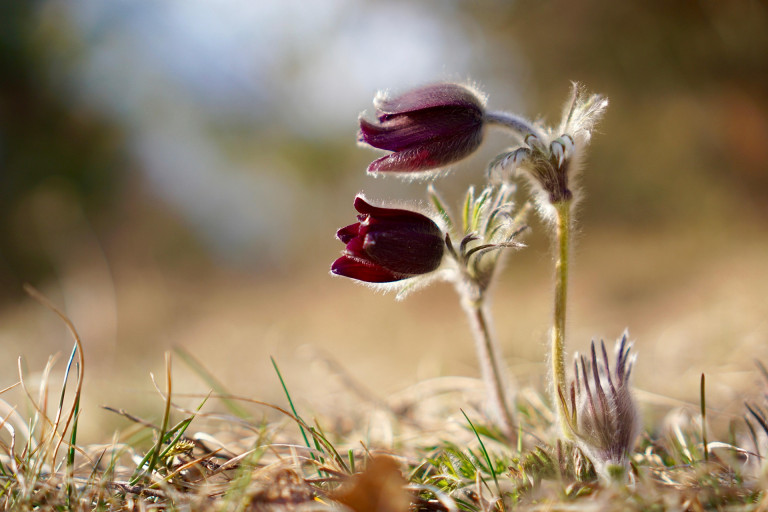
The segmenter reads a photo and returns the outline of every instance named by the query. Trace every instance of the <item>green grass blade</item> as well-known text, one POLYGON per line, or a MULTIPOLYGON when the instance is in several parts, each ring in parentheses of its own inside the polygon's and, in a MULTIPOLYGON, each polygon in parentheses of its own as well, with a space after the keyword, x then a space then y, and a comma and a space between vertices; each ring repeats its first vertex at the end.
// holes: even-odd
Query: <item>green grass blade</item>
POLYGON ((159 455, 159 459, 163 460, 166 458, 171 449, 173 449, 178 442, 184 435, 187 429, 191 423, 195 416, 191 416, 180 423, 175 427, 175 434, 173 438, 169 440, 169 436, 174 432, 173 430, 166 435, 167 445, 163 451, 159 455))
POLYGON ((472 422, 463 410, 461 410, 462 413, 470 426, 476 437, 479 442, 481 450, 488 465, 488 467, 494 480, 499 497, 501 497, 501 491, 496 473, 488 453, 481 438, 472 422))
POLYGON ((65 397, 67 384, 72 365, 77 352, 78 347, 75 343, 69 357, 66 368, 59 403, 59 409, 62 410, 63 408, 65 397))
MULTIPOLYGON (((270 356, 270 359, 280 381, 282 387, 286 396, 291 410, 294 416, 302 421, 296 410, 289 392, 279 369, 274 358, 270 356)), ((299 428, 301 432, 303 438, 307 447, 312 454, 312 448, 309 441, 305 431, 301 424, 299 423, 299 428)))
POLYGON ((170 352, 166 352, 166 366, 167 382, 166 401, 163 418, 156 444, 147 455, 149 458, 146 469, 142 471, 143 464, 147 456, 143 459, 130 481, 130 485, 135 485, 141 478, 144 475, 150 476, 157 464, 161 448, 165 438, 170 418, 172 388, 171 369, 171 356, 170 352))
POLYGON ((707 432, 706 417, 706 408, 705 385, 705 375, 706 374, 702 373, 700 383, 700 397, 702 438, 703 442, 704 458, 705 462, 709 462, 708 445, 707 432))
POLYGON ((354 474, 356 470, 355 458, 354 453, 352 449, 348 449, 348 453, 349 469, 351 474, 354 474))
POLYGON ((74 410, 74 416, 73 420, 69 446, 67 454, 67 506, 72 507, 72 499, 74 492, 74 486, 73 481, 74 473, 75 449, 77 438, 78 425, 80 409, 80 397, 79 395, 75 397, 74 410))
POLYGON ((344 459, 339 453, 329 440, 317 421, 315 420, 316 429, 312 429, 311 432, 315 440, 318 450, 320 450, 324 453, 328 453, 342 470, 350 474, 351 472, 344 459), (321 450, 320 443, 326 449, 321 450))

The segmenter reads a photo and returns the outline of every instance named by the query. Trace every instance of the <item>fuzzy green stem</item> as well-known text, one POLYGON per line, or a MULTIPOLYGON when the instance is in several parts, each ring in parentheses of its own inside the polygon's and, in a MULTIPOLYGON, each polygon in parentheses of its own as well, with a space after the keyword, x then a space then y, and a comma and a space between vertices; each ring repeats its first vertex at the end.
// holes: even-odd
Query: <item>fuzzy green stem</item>
POLYGON ((552 333, 551 357, 553 389, 553 401, 555 405, 563 433, 566 437, 570 437, 570 430, 567 420, 567 412, 561 397, 566 398, 567 394, 565 371, 565 337, 567 294, 569 260, 571 221, 571 201, 553 203, 556 213, 557 259, 555 265, 554 315, 552 333))
POLYGON ((483 299, 471 300, 465 297, 462 303, 471 325, 482 375, 490 405, 496 418, 500 423, 501 430, 512 443, 516 440, 517 433, 509 406, 506 383, 500 360, 500 352, 491 332, 483 299))

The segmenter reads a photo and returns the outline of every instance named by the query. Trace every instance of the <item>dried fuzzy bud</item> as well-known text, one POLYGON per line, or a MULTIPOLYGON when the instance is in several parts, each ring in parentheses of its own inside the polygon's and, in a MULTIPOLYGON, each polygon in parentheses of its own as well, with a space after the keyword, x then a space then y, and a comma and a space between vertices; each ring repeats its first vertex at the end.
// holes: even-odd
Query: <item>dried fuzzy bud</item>
POLYGON ((603 477, 612 480, 621 474, 625 475, 628 465, 628 455, 632 448, 639 432, 640 422, 639 415, 630 390, 629 379, 635 356, 630 356, 631 343, 627 342, 626 331, 617 343, 615 374, 611 374, 605 344, 601 341, 601 361, 597 357, 594 341, 591 346, 591 360, 576 355, 575 366, 575 378, 571 385, 570 394, 570 404, 567 421, 572 433, 580 448, 590 459, 603 477))
MULTIPOLYGON (((546 202, 550 204, 564 203, 572 200, 574 195, 572 179, 578 172, 585 149, 589 142, 593 128, 603 115, 608 103, 607 99, 598 94, 588 95, 578 85, 574 83, 571 98, 565 107, 560 125, 555 128, 540 127, 531 129, 524 137, 524 146, 498 156, 493 165, 512 171, 519 169, 526 172, 535 186, 542 194, 546 202)), ((499 117, 494 113, 490 113, 491 118, 499 117)))
POLYGON ((483 135, 485 107, 483 96, 467 86, 451 83, 442 83, 415 89, 393 99, 380 94, 374 101, 378 121, 371 122, 361 117, 358 141, 393 153, 373 161, 368 167, 368 172, 402 172, 409 173, 433 170, 459 161, 473 153, 480 145, 483 135))
POLYGON ((354 206, 359 213, 358 222, 338 230, 337 237, 347 245, 343 255, 334 262, 331 269, 332 273, 370 283, 389 283, 432 272, 440 266, 445 250, 444 235, 441 229, 429 218, 419 213, 408 210, 377 207, 371 205, 359 194, 355 199, 354 206))

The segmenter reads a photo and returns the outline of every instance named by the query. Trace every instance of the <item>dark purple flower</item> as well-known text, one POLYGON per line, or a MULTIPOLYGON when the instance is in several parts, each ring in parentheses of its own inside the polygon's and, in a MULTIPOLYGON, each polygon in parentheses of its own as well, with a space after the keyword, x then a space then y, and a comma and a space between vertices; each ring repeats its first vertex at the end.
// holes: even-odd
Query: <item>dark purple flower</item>
POLYGON ((428 273, 438 268, 442 260, 445 248, 443 232, 432 220, 422 214, 407 210, 376 207, 369 204, 360 196, 356 196, 354 204, 355 208, 359 213, 358 222, 338 230, 337 237, 347 245, 343 255, 333 263, 331 271, 335 274, 371 283, 384 283, 397 281, 428 273))
POLYGON ((359 141, 393 153, 376 160, 368 166, 368 172, 417 172, 435 169, 461 160, 476 150, 482 141, 485 111, 483 98, 475 91, 466 86, 450 83, 442 83, 415 89, 395 98, 377 97, 374 101, 377 119, 376 123, 360 118, 359 141))

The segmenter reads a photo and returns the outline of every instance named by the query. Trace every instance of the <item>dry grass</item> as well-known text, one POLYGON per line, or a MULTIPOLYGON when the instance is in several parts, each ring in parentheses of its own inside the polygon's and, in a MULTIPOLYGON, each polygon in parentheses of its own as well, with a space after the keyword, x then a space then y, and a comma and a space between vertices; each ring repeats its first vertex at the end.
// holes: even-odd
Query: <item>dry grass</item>
MULTIPOLYGON (((280 406, 233 395, 190 354, 180 349, 174 359, 192 370, 212 391, 191 396, 174 383, 171 354, 167 354, 164 375, 152 378, 163 405, 154 414, 157 424, 115 407, 109 408, 124 424, 122 433, 107 444, 79 444, 77 436, 85 359, 77 332, 66 316, 47 304, 71 330, 76 342, 59 391, 51 379, 55 363, 53 359, 33 385, 19 369, 19 382, 1 392, 24 391, 18 405, 1 400, 3 437, 0 446, 0 502, 4 509, 139 510, 211 509, 218 510, 340 510, 395 512, 409 510, 437 511, 544 510, 766 510, 764 454, 768 451, 768 433, 763 398, 756 394, 742 412, 744 419, 703 418, 696 408, 655 406, 655 414, 662 419, 645 430, 633 456, 629 484, 599 482, 589 461, 576 449, 556 440, 552 410, 542 390, 532 386, 519 389, 515 402, 522 435, 517 445, 509 445, 484 415, 482 385, 474 378, 444 377, 421 381, 383 400, 330 359, 326 362, 344 385, 346 396, 338 407, 308 412, 295 409, 288 385, 280 406)), ((710 403, 709 415, 718 415, 718 405, 710 403)), ((768 377, 763 370, 763 393, 768 387, 768 377)), ((277 366, 274 383, 283 379, 277 366)))

